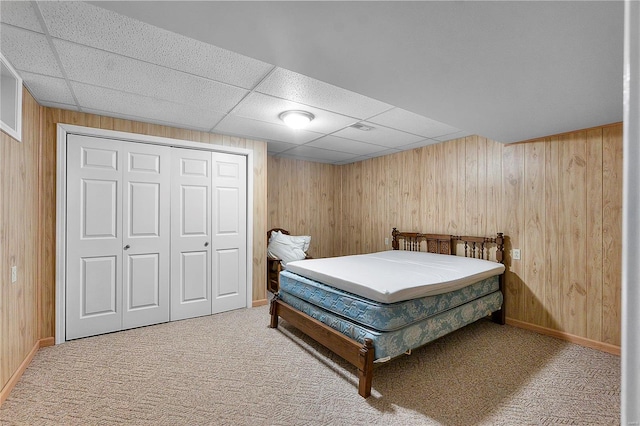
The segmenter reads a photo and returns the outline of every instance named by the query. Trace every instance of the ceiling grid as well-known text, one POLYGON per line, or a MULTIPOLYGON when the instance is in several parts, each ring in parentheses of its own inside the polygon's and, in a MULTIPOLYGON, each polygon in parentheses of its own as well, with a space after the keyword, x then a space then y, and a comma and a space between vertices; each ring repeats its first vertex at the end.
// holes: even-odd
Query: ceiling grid
MULTIPOLYGON (((104 3, 35 1, 25 2, 3 0, 0 4, 0 47, 3 54, 18 71, 35 99, 42 105, 103 115, 266 141, 270 155, 336 164, 345 164, 470 135, 476 128, 473 120, 463 129, 374 98, 317 79, 287 68, 286 47, 275 53, 282 58, 269 63, 259 55, 246 55, 224 48, 226 39, 213 44, 189 36, 189 31, 176 32, 137 19, 131 8, 126 16, 111 9, 136 7, 149 13, 158 8, 148 8, 148 2, 104 3), (315 117, 304 130, 287 128, 278 116, 285 110, 304 110, 315 117), (354 125, 368 126, 369 130, 358 130, 354 125)), ((445 109, 456 103, 454 93, 448 99, 436 93, 428 96, 414 83, 412 96, 425 104, 437 102, 445 109)), ((251 8, 266 24, 283 4, 266 2, 251 8)), ((197 6, 228 12, 244 11, 242 2, 208 2, 197 6)), ((401 79, 409 77, 408 68, 390 64, 390 87, 403 88, 401 79)), ((353 2, 334 6, 341 8, 365 8, 372 11, 386 7, 386 2, 353 2)), ((424 50, 437 44, 435 39, 423 44, 416 38, 409 43, 397 42, 393 50, 403 51, 405 45, 424 50)), ((423 71, 433 73, 437 61, 445 72, 451 69, 451 56, 443 56, 423 71)), ((210 15, 212 28, 222 30, 226 15, 220 13, 210 15)), ((301 10, 308 6, 323 14, 325 5, 295 3, 288 5, 301 10)), ((318 35, 314 35, 317 57, 328 57, 318 35)), ((337 52, 341 47, 329 41, 334 35, 326 33, 326 43, 337 52)), ((430 4, 426 7, 439 9, 451 7, 460 13, 461 7, 430 4)), ((179 6, 171 1, 156 5, 166 10, 179 6)), ((334 66, 332 72, 339 77, 349 70, 334 66)), ((264 37, 280 37, 282 28, 264 37)), ((364 83, 371 76, 363 74, 359 82, 364 83)), ((407 3, 403 7, 415 8, 424 6, 407 3)), ((327 28, 347 29, 327 23, 327 28)), ((253 38, 253 44, 260 45, 260 38, 253 38)), ((348 36, 340 42, 349 45, 348 36)), ((372 75, 380 70, 368 68, 372 75)), ((292 24, 291 35, 298 29, 292 24)), ((465 115, 460 103, 460 117, 465 115)), ((367 33, 363 30, 360 39, 364 39, 367 33)), ((409 26, 402 37, 411 31, 409 26)))

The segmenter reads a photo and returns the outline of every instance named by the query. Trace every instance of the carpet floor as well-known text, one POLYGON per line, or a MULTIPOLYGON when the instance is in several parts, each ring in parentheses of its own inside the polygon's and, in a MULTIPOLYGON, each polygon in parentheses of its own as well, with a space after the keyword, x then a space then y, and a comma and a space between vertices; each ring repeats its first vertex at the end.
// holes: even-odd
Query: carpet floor
POLYGON ((263 306, 76 340, 40 350, 0 410, 0 425, 372 425, 521 425, 582 424, 615 425, 620 423, 620 357, 506 325, 502 326, 481 320, 397 359, 375 367, 372 397, 364 399, 357 394, 357 374, 354 368, 282 321, 279 329, 268 329, 268 307, 263 306))

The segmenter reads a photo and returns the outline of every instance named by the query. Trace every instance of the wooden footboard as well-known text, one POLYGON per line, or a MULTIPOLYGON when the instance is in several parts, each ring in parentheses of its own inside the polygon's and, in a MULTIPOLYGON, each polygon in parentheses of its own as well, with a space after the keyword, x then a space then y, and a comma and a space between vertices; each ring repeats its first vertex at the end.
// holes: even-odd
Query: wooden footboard
POLYGON ((374 350, 372 340, 367 338, 363 345, 304 313, 293 308, 276 297, 271 302, 270 311, 271 319, 270 328, 278 328, 279 316, 301 331, 341 357, 358 369, 359 382, 358 391, 362 397, 367 398, 371 393, 373 373, 374 350))

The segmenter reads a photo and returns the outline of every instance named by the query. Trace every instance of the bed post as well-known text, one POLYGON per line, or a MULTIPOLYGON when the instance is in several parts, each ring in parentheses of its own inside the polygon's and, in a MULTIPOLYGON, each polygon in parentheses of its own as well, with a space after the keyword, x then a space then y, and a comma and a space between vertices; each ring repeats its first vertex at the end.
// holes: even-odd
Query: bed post
MULTIPOLYGON (((492 320, 499 324, 504 325, 506 321, 505 308, 506 291, 505 290, 505 281, 506 271, 499 276, 499 288, 503 296, 503 301, 501 309, 492 313, 492 320)), ((497 242, 496 260, 499 262, 504 264, 504 237, 503 233, 497 233, 496 244, 497 242)))
POLYGON ((504 237, 503 233, 497 233, 496 242, 497 246, 496 257, 496 261, 500 263, 504 263, 504 237))
POLYGON ((270 324, 269 327, 272 328, 277 328, 278 326, 279 319, 278 310, 278 305, 277 301, 278 299, 277 295, 275 295, 272 300, 270 305, 270 309, 269 312, 271 316, 270 324))
POLYGON ((392 249, 395 250, 399 250, 399 242, 397 237, 400 232, 394 227, 392 230, 392 249))
POLYGON ((358 369, 359 383, 359 387, 358 391, 361 396, 365 398, 369 397, 371 394, 373 371, 374 351, 372 339, 368 338, 364 338, 364 343, 359 353, 359 364, 358 369))

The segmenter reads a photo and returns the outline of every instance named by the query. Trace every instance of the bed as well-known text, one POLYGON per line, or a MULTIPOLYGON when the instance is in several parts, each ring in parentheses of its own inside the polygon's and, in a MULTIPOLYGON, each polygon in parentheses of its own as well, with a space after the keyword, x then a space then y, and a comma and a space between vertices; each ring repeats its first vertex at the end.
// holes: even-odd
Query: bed
POLYGON ((280 272, 280 291, 273 297, 270 308, 270 328, 277 328, 280 318, 342 357, 358 369, 358 393, 365 398, 371 394, 374 364, 386 362, 484 317, 490 316, 497 323, 504 324, 504 236, 500 232, 494 237, 477 237, 401 232, 393 227, 391 251, 321 259, 314 259, 288 263, 287 270, 280 272))

